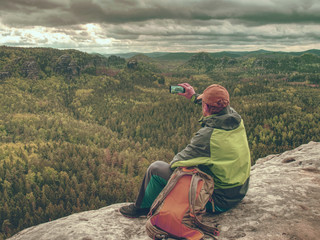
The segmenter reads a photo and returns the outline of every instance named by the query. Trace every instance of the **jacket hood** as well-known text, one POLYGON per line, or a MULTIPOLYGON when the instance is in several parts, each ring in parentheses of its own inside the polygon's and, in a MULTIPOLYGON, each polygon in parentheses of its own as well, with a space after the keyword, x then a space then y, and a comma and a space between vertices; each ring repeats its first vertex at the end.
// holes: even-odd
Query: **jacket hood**
POLYGON ((240 126, 241 121, 241 117, 234 109, 229 106, 227 106, 227 107, 217 114, 215 114, 205 117, 199 120, 201 123, 202 127, 208 127, 221 129, 226 130, 232 130, 240 126))

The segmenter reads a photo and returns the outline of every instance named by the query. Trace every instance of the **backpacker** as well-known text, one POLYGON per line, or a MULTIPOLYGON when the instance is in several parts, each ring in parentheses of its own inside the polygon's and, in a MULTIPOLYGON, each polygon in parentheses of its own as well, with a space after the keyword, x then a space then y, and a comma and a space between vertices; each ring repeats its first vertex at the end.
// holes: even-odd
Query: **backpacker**
POLYGON ((181 239, 196 240, 204 238, 204 233, 214 238, 219 234, 217 228, 203 224, 201 220, 206 211, 206 205, 209 200, 213 205, 212 195, 214 187, 214 182, 212 177, 196 168, 179 167, 174 171, 167 184, 155 200, 151 206, 146 225, 147 234, 154 239, 176 238, 181 239))

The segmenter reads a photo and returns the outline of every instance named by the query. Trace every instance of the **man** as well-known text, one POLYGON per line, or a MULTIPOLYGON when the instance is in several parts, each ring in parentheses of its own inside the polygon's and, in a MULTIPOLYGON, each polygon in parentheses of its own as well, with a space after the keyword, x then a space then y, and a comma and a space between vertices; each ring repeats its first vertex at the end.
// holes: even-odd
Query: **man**
POLYGON ((138 196, 135 203, 120 208, 120 212, 125 216, 134 218, 147 214, 153 202, 166 184, 175 168, 181 166, 196 166, 213 177, 215 184, 213 196, 214 204, 214 210, 211 204, 207 204, 207 211, 212 212, 225 212, 238 204, 244 197, 248 189, 251 163, 250 158, 250 153, 243 121, 238 113, 230 107, 229 93, 225 88, 217 84, 208 86, 201 95, 196 94, 192 86, 188 83, 178 84, 185 88, 185 93, 178 93, 197 104, 201 104, 203 116, 201 120, 201 127, 186 147, 174 157, 170 164, 161 161, 157 161, 151 164, 147 170, 138 196))

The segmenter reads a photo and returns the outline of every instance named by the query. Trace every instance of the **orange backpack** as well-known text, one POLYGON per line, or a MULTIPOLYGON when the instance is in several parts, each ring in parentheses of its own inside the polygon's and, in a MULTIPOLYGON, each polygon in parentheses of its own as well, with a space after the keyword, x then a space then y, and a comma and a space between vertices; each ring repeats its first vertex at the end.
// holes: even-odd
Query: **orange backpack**
POLYGON ((209 235, 214 238, 219 235, 219 233, 216 227, 206 225, 201 222, 202 218, 206 211, 206 205, 209 200, 213 205, 212 195, 214 187, 214 182, 211 176, 194 167, 193 168, 179 167, 174 171, 167 184, 155 200, 151 206, 146 225, 147 234, 154 239, 163 239, 171 237, 181 239, 195 240, 202 239, 205 234, 209 235))

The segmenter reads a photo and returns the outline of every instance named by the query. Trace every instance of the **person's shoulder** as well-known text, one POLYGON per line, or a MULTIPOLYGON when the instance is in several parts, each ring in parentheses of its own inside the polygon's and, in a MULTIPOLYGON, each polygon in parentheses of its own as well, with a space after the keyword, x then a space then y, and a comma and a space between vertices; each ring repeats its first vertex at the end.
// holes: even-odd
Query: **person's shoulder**
POLYGON ((201 127, 196 133, 195 136, 200 137, 212 136, 211 135, 214 129, 212 127, 206 126, 201 127))

